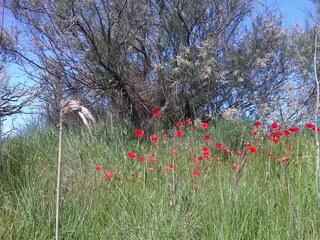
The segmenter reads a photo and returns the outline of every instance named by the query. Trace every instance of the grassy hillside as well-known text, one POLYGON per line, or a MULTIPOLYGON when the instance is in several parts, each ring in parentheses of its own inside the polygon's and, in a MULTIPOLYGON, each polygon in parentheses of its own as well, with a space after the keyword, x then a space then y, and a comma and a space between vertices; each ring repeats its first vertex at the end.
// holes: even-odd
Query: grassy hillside
MULTIPOLYGON (((185 123, 181 127, 166 133, 165 137, 161 130, 154 132, 155 136, 145 134, 139 137, 135 136, 134 129, 117 128, 111 129, 105 126, 98 126, 92 138, 85 130, 77 129, 63 132, 63 142, 61 208, 61 239, 253 239, 315 239, 320 236, 320 211, 316 201, 315 186, 315 144, 312 129, 302 129, 298 132, 294 131, 272 130, 267 126, 254 126, 250 123, 242 122, 224 122, 207 128, 201 124, 189 125, 185 123), (238 184, 234 178, 240 166, 242 170, 238 184), (247 162, 241 167, 240 161, 245 158, 247 162), (237 150, 243 151, 241 156, 237 150)), ((0 196, 0 239, 55 239, 55 195, 58 134, 56 129, 41 129, 29 131, 22 136, 4 142, 4 152, 0 172, 1 189, 0 196)))

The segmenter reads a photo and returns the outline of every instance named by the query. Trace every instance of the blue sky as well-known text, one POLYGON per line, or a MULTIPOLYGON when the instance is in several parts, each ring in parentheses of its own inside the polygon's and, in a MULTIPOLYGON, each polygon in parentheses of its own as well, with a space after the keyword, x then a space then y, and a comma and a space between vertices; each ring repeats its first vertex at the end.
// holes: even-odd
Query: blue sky
POLYGON ((270 0, 266 1, 272 3, 274 2, 280 9, 284 17, 284 24, 286 25, 290 25, 296 23, 300 23, 298 24, 304 25, 305 18, 306 14, 305 14, 307 10, 311 10, 311 12, 314 8, 312 3, 308 0, 276 0, 268 1, 270 0))
MULTIPOLYGON (((284 18, 284 25, 287 26, 296 23, 300 24, 302 27, 305 23, 306 15, 307 10, 312 11, 314 10, 313 4, 308 0, 265 0, 268 5, 279 7, 280 10, 284 18)), ((14 127, 19 128, 24 125, 30 119, 29 115, 19 115, 12 118, 8 118, 4 123, 4 132, 8 131, 14 127)), ((12 83, 17 82, 24 82, 25 77, 24 74, 19 71, 17 66, 10 68, 11 81, 12 83)), ((6 12, 5 22, 5 26, 9 26, 12 21, 11 15, 6 12)))

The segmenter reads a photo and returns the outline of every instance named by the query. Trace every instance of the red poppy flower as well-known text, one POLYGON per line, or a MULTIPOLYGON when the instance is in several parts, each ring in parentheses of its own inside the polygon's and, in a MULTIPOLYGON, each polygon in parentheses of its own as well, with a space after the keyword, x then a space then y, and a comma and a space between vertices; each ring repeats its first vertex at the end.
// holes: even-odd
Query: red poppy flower
POLYGON ((149 171, 153 171, 155 169, 152 167, 148 167, 147 170, 149 171))
POLYGON ((159 115, 160 114, 160 110, 157 108, 153 108, 152 111, 153 116, 155 116, 155 117, 159 115))
POLYGON ((291 127, 290 127, 287 129, 291 132, 299 132, 300 130, 300 128, 295 126, 291 127))
POLYGON ((151 135, 150 137, 150 141, 157 141, 157 139, 158 139, 156 135, 151 135))
POLYGON ((220 143, 216 143, 213 145, 217 148, 221 148, 223 145, 220 143))
POLYGON ((194 183, 193 186, 194 189, 198 189, 198 184, 194 183))
POLYGON ((238 155, 242 155, 242 151, 240 150, 236 150, 236 152, 238 155))
POLYGON ((150 148, 149 153, 153 153, 153 150, 151 149, 150 148))
POLYGON ((200 175, 200 171, 198 170, 193 170, 193 175, 197 176, 200 175))
POLYGON ((143 162, 144 160, 145 162, 145 157, 141 156, 140 158, 139 156, 139 161, 143 162))
POLYGON ((195 154, 190 153, 192 154, 188 155, 191 157, 189 158, 195 158, 195 154))
POLYGON ((257 121, 253 123, 254 126, 259 127, 262 123, 259 121, 257 121))
POLYGON ((286 130, 281 131, 283 132, 283 134, 288 135, 291 133, 290 131, 286 129, 286 130))
POLYGON ((229 149, 225 149, 227 150, 223 150, 228 154, 231 154, 233 152, 229 149))
POLYGON ((274 130, 278 130, 280 127, 278 123, 277 122, 273 122, 270 126, 269 128, 274 130))
POLYGON ((175 154, 178 152, 174 149, 169 152, 174 155, 175 154))
POLYGON ((144 131, 140 129, 136 129, 134 132, 134 134, 138 137, 142 136, 144 133, 144 131))
POLYGON ((162 138, 165 139, 167 138, 167 134, 163 133, 165 134, 162 134, 162 138))
POLYGON ((189 125, 193 122, 189 119, 186 119, 185 122, 185 123, 189 125))
POLYGON ((249 147, 252 146, 250 145, 252 144, 248 142, 243 145, 249 147))
POLYGON ((277 137, 273 137, 272 140, 275 144, 276 143, 279 141, 279 138, 277 137))
POLYGON ((206 153, 207 152, 209 152, 209 148, 208 147, 204 147, 203 146, 202 151, 206 153))
POLYGON ((249 151, 253 153, 258 151, 257 150, 255 147, 254 147, 250 147, 249 151))
POLYGON ((289 162, 289 159, 287 157, 283 157, 281 158, 277 158, 276 161, 279 162, 289 162))
POLYGON ((138 155, 135 153, 130 151, 128 154, 128 157, 132 159, 136 157, 138 155))
POLYGON ((205 135, 204 138, 206 140, 210 140, 211 138, 211 136, 209 135, 205 135))
POLYGON ((252 129, 251 134, 255 136, 260 134, 259 133, 259 132, 255 130, 253 130, 252 129))
POLYGON ((193 161, 191 164, 194 166, 198 165, 197 164, 197 162, 193 161))
POLYGON ((291 146, 289 145, 286 146, 287 149, 291 149, 291 146))
POLYGON ((93 168, 96 170, 101 170, 102 169, 102 165, 97 165, 93 168))
POLYGON ((306 123, 305 123, 304 127, 314 129, 315 127, 315 125, 309 122, 308 122, 306 123))
POLYGON ((269 152, 268 154, 270 157, 276 155, 272 152, 269 152))
POLYGON ((172 163, 173 164, 168 165, 171 167, 169 168, 175 168, 176 166, 176 165, 172 163))
POLYGON ((112 178, 113 176, 113 172, 106 172, 105 175, 106 178, 112 178))
POLYGON ((208 128, 209 124, 205 122, 203 122, 202 124, 201 122, 201 127, 204 129, 208 128))
POLYGON ((201 157, 200 155, 198 158, 198 161, 202 161, 203 159, 202 155, 201 157))
POLYGON ((149 158, 150 162, 156 162, 157 158, 156 160, 156 157, 152 156, 149 158))
POLYGON ((289 162, 289 159, 286 157, 282 157, 282 162, 289 162))
POLYGON ((183 135, 183 131, 181 130, 179 130, 176 132, 176 136, 179 137, 183 135))
POLYGON ((166 166, 164 168, 167 172, 170 168, 171 167, 166 166))
POLYGON ((183 127, 184 122, 183 124, 183 122, 178 122, 178 126, 179 128, 183 127))
POLYGON ((236 163, 232 164, 232 166, 231 166, 233 169, 237 169, 238 168, 238 164, 234 164, 236 163))

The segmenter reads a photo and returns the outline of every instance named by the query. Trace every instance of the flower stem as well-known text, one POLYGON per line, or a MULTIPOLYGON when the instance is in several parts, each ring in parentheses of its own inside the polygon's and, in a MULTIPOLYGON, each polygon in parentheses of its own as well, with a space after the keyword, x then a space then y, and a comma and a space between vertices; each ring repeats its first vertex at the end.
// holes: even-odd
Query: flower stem
POLYGON ((63 119, 62 110, 60 110, 59 125, 59 134, 58 153, 57 175, 56 194, 56 240, 59 240, 60 230, 59 225, 60 207, 60 186, 61 170, 61 166, 62 148, 62 125, 63 119))

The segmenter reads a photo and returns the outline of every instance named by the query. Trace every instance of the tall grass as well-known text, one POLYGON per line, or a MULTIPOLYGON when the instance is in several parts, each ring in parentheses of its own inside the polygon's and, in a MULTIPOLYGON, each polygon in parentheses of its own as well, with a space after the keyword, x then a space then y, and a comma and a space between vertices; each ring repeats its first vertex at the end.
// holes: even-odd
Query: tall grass
MULTIPOLYGON (((284 136, 276 145, 261 136, 253 137, 240 127, 224 123, 212 128, 204 129, 192 127, 184 127, 184 136, 176 137, 174 131, 167 133, 169 138, 163 139, 159 136, 159 145, 155 146, 146 135, 137 140, 132 131, 118 126, 111 130, 106 126, 100 125, 94 133, 94 139, 83 129, 72 130, 64 133, 62 170, 60 230, 61 239, 315 239, 320 230, 320 216, 315 189, 314 172, 315 145, 312 135, 307 131, 291 134, 287 141, 284 136), (212 145, 216 142, 221 142, 233 150, 242 149, 244 142, 250 142, 258 148, 257 153, 250 153, 238 184, 234 181, 236 170, 231 167, 232 163, 239 163, 240 156, 226 154, 212 145), (189 157, 190 152, 200 156, 203 145, 210 147, 210 156, 214 156, 215 160, 205 159, 201 161, 189 157), (280 157, 288 144, 293 148, 287 150, 290 162, 277 162, 276 157, 269 157, 267 153, 271 150, 280 157), (131 160, 126 154, 133 150, 138 156, 131 160), (105 178, 105 171, 113 172, 113 178, 105 178), (211 140, 206 142, 203 138, 203 134, 210 134, 211 140), (243 139, 238 143, 232 140, 240 134, 243 139), (177 168, 163 170, 173 162, 177 168), (157 161, 153 163, 149 161, 149 156, 156 156, 157 161), (200 175, 196 176, 192 173, 194 169, 200 170, 200 175), (136 158, 144 155, 146 159, 143 163, 136 158), (93 169, 98 164, 103 165, 101 170, 93 169), (173 148, 178 152, 174 155, 169 153, 173 148), (191 161, 198 162, 197 166, 192 166, 191 161), (148 167, 153 167, 154 171, 147 171, 148 167), (198 183, 198 189, 192 186, 198 183)), ((0 219, 0 239, 55 239, 55 186, 58 133, 56 128, 31 130, 22 136, 5 141, 3 160, 1 164, 0 219)))

